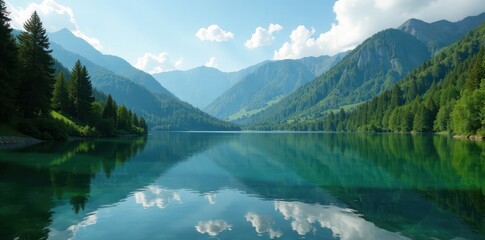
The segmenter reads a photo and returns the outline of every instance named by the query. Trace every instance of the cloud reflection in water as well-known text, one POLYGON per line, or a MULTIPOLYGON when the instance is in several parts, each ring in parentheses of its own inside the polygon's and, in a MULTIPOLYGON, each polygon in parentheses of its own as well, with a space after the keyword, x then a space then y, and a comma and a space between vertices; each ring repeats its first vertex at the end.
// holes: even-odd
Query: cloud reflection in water
POLYGON ((275 230, 271 227, 274 225, 274 221, 268 216, 262 216, 255 213, 250 212, 245 215, 245 217, 246 221, 251 222, 252 225, 260 236, 264 233, 268 233, 270 237, 270 239, 278 238, 282 237, 283 233, 279 230, 275 230))
POLYGON ((222 232, 226 230, 231 230, 232 226, 225 221, 223 220, 210 220, 208 221, 200 221, 195 227, 196 231, 197 231, 202 234, 203 234, 207 233, 209 236, 214 237, 218 235, 222 232))
POLYGON ((180 195, 176 192, 158 187, 159 186, 147 186, 147 190, 134 193, 136 203, 141 205, 145 208, 150 208, 156 206, 161 209, 165 208, 171 203, 176 202, 180 203, 181 199, 180 195))
POLYGON ((216 195, 213 193, 206 193, 204 196, 204 197, 208 202, 210 205, 214 205, 216 202, 216 195))
POLYGON ((318 229, 313 224, 319 224, 321 228, 326 228, 331 230, 334 236, 343 239, 407 239, 407 238, 396 233, 390 232, 379 228, 372 223, 367 221, 348 209, 345 209, 334 206, 330 206, 314 205, 297 202, 291 202, 275 201, 274 205, 276 210, 282 214, 286 220, 291 220, 292 229, 300 235, 306 235, 311 231, 315 233, 318 229))

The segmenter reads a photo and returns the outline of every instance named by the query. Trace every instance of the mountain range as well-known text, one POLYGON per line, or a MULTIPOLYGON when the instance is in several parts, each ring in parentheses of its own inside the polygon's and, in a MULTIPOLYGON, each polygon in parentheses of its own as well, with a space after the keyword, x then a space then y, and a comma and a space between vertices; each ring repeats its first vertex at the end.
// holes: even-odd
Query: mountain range
POLYGON ((197 130, 236 129, 236 125, 231 125, 216 118, 243 124, 256 124, 318 118, 341 108, 352 109, 391 88, 414 69, 440 51, 462 37, 485 20, 485 14, 466 18, 458 22, 440 21, 429 23, 415 19, 408 20, 396 29, 388 29, 380 32, 366 40, 352 51, 330 56, 312 57, 294 60, 266 61, 236 72, 225 73, 213 68, 201 67, 185 71, 173 71, 151 75, 133 67, 126 61, 119 57, 102 54, 87 43, 67 30, 63 30, 49 34, 54 57, 67 67, 71 67, 78 58, 89 70, 94 87, 113 96, 119 103, 131 108, 137 113, 145 116, 154 129, 175 130, 197 130))
POLYGON ((83 40, 75 36, 69 31, 64 29, 49 35, 51 43, 52 55, 56 59, 65 67, 72 68, 78 59, 86 66, 90 75, 93 86, 97 89, 107 94, 111 94, 118 103, 126 106, 131 109, 140 116, 144 116, 152 130, 238 130, 237 126, 217 119, 185 102, 181 101, 164 88, 150 75, 133 67, 127 62, 121 58, 115 56, 105 55, 96 50, 83 40))
POLYGON ((350 109, 378 95, 394 86, 397 82, 441 49, 452 43, 477 26, 485 20, 485 13, 474 17, 468 17, 459 22, 453 23, 442 21, 431 23, 415 20, 409 20, 397 29, 390 29, 379 32, 365 41, 352 51, 334 67, 306 85, 300 88, 278 103, 255 115, 243 120, 243 123, 258 124, 279 121, 310 119, 325 116, 329 111, 341 108, 350 109), (441 39, 445 36, 445 40, 441 39))
POLYGON ((328 56, 310 57, 297 60, 290 60, 270 61, 259 65, 254 71, 238 81, 237 83, 204 109, 208 113, 221 119, 236 121, 242 118, 246 118, 261 111, 278 102, 289 94, 312 80, 317 76, 329 69, 341 60, 346 53, 342 53, 332 57, 328 56))
POLYGON ((235 72, 222 72, 217 69, 203 66, 185 71, 178 70, 153 74, 153 77, 162 85, 180 99, 189 103, 196 107, 202 109, 204 108, 240 80, 259 67, 260 63, 245 69, 235 72))

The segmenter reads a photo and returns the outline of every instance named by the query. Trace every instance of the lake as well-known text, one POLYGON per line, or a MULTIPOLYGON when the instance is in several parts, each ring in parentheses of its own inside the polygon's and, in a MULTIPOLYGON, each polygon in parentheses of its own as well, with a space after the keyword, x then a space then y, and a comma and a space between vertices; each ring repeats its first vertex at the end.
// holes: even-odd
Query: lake
POLYGON ((0 149, 0 239, 454 239, 485 239, 485 143, 457 140, 445 136, 348 133, 252 133, 172 132, 168 133, 150 133, 148 137, 104 139, 58 143, 49 142, 18 149, 0 149))

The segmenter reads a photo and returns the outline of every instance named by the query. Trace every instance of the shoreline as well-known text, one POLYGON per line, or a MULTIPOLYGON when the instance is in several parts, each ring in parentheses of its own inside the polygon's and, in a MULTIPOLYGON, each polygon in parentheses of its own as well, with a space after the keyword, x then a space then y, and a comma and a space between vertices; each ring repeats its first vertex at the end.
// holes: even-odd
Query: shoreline
POLYGON ((21 147, 35 144, 43 142, 44 141, 34 138, 30 137, 14 136, 0 136, 0 149, 13 148, 21 147))

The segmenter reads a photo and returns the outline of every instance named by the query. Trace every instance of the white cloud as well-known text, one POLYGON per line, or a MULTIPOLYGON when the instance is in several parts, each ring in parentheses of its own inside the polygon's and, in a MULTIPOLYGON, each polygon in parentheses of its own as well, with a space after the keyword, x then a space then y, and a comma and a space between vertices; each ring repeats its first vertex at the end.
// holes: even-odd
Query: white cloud
POLYGON ((218 66, 217 59, 215 57, 211 57, 208 62, 205 63, 204 66, 213 68, 217 68, 218 66))
POLYGON ((171 191, 166 189, 162 189, 157 186, 148 186, 146 191, 142 191, 134 193, 136 203, 141 205, 145 208, 150 208, 155 206, 161 209, 165 208, 171 203, 177 202, 180 203, 181 199, 180 195, 176 192, 171 191))
POLYGON ((261 27, 256 28, 255 32, 252 35, 250 39, 245 42, 245 44, 246 48, 251 49, 259 48, 259 47, 271 45, 273 42, 275 38, 273 35, 273 33, 281 31, 284 28, 280 25, 271 23, 268 28, 268 29, 261 27))
POLYGON ((137 61, 134 66, 139 69, 147 72, 151 74, 180 69, 183 63, 183 59, 179 58, 177 59, 171 58, 167 52, 163 52, 157 55, 150 53, 145 53, 144 56, 137 58, 137 61))
POLYGON ((246 221, 251 222, 252 225, 255 229, 258 234, 258 235, 262 235, 264 233, 268 233, 270 239, 278 238, 282 237, 283 233, 279 230, 275 230, 271 227, 274 225, 274 221, 268 216, 262 216, 255 213, 250 212, 245 215, 245 217, 246 221))
POLYGON ((315 225, 331 230, 333 234, 333 237, 345 240, 348 239, 409 239, 397 233, 378 228, 374 223, 367 221, 357 214, 348 209, 340 208, 336 206, 324 206, 316 204, 315 205, 297 202, 293 202, 275 201, 275 210, 279 211, 283 216, 285 220, 291 220, 292 229, 302 236, 304 236, 311 232, 319 231, 315 225))
POLYGON ((201 28, 197 31, 196 35, 200 40, 205 41, 212 41, 221 42, 228 41, 234 38, 234 34, 230 32, 225 31, 222 29, 217 25, 213 24, 214 25, 211 25, 206 28, 201 28))
POLYGON ((430 22, 444 19, 452 21, 457 21, 467 16, 477 15, 485 10, 485 5, 482 0, 464 0, 460 1, 452 0, 396 0, 392 1, 388 0, 340 0, 335 2, 333 10, 337 16, 329 31, 314 36, 315 33, 304 26, 298 26, 292 33, 290 37, 290 41, 283 44, 280 49, 274 52, 273 59, 295 59, 308 56, 331 55, 355 48, 359 44, 364 40, 374 34, 382 30, 390 28, 395 28, 410 18, 415 18, 430 22))
POLYGON ((218 235, 222 232, 226 230, 231 230, 232 226, 225 221, 223 220, 210 220, 208 221, 200 221, 195 227, 196 231, 197 231, 202 234, 203 234, 207 233, 209 236, 214 237, 218 235))
POLYGON ((74 35, 83 39, 98 50, 104 49, 101 43, 98 39, 89 36, 80 30, 73 12, 71 8, 60 4, 53 0, 44 0, 40 3, 32 3, 24 8, 14 6, 7 1, 7 8, 10 13, 10 17, 12 20, 11 24, 13 28, 19 29, 23 29, 23 25, 31 16, 34 11, 37 11, 43 23, 44 28, 51 33, 67 27, 74 35))

